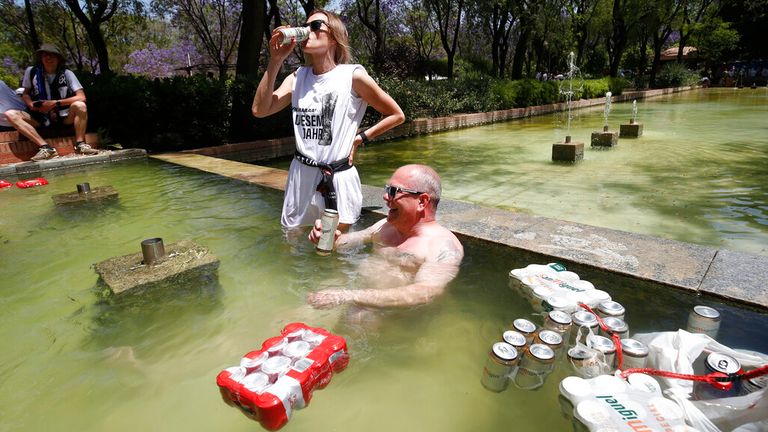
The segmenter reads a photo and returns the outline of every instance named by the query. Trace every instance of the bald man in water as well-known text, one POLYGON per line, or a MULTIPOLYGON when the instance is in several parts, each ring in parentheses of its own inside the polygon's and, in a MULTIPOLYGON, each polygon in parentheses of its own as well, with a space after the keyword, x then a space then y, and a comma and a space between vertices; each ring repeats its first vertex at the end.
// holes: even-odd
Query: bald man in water
MULTIPOLYGON (((457 276, 463 256, 463 247, 455 235, 449 230, 437 223, 435 217, 441 193, 441 183, 438 175, 430 166, 413 164, 404 166, 395 171, 385 188, 384 200, 389 210, 387 217, 362 231, 346 233, 336 232, 335 247, 339 250, 351 249, 366 243, 374 243, 374 258, 361 264, 360 273, 367 276, 378 287, 363 289, 329 289, 309 294, 308 303, 316 308, 330 308, 344 304, 350 304, 365 308, 382 308, 415 306, 427 303, 443 293, 447 284, 457 276)), ((309 234, 309 240, 316 244, 322 232, 322 224, 318 219, 309 234)))

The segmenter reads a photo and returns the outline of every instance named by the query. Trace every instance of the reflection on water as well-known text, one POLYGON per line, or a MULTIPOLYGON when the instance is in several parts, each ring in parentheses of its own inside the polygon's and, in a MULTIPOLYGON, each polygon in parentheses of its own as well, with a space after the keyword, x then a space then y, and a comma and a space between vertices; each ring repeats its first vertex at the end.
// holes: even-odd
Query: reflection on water
MULTIPOLYGON (((617 147, 602 151, 589 147, 591 132, 602 130, 602 107, 575 111, 569 135, 585 144, 584 160, 576 164, 556 164, 551 162, 552 143, 562 142, 566 134, 566 114, 561 113, 384 143, 369 147, 355 157, 364 184, 383 185, 396 167, 405 163, 424 162, 433 165, 442 176, 444 195, 449 198, 576 222, 718 247, 768 255, 768 150, 768 132, 765 121, 768 110, 768 88, 754 89, 709 89, 638 101, 638 120, 645 129, 639 139, 621 138, 617 147)), ((632 103, 612 105, 610 130, 618 130, 619 124, 630 122, 632 103)))
MULTIPOLYGON (((375 329, 347 321, 344 309, 316 310, 305 305, 308 292, 335 286, 357 287, 362 280, 357 268, 368 252, 318 257, 309 241, 287 242, 278 224, 282 194, 249 184, 150 160, 48 175, 50 186, 0 191, 0 338, 4 343, 0 356, 2 431, 48 430, 53 423, 61 431, 211 430, 248 431, 261 428, 222 402, 214 380, 219 371, 238 362, 241 356, 294 320, 326 328, 347 338, 351 356, 350 367, 315 394, 309 407, 297 412, 285 430, 454 431, 508 429, 510 424, 525 424, 528 431, 568 430, 570 424, 560 413, 556 387, 568 370, 557 368, 540 389, 526 393, 513 387, 499 394, 486 391, 479 382, 489 348, 516 317, 542 321, 509 286, 508 270, 547 260, 464 239, 466 255, 459 276, 436 302, 418 309, 383 312, 375 329), (215 279, 136 297, 106 298, 91 265, 105 259, 140 251, 140 240, 161 236, 167 244, 186 238, 208 247, 222 261, 215 279), (55 207, 50 197, 85 181, 94 186, 111 185, 121 193, 118 202, 102 207, 64 209, 55 207)), ((762 335, 768 327, 768 315, 588 269, 571 268, 625 305, 630 328, 637 331, 668 330, 685 326, 689 308, 696 303, 712 304, 722 312, 721 341, 733 346, 768 352, 768 341, 762 335)))

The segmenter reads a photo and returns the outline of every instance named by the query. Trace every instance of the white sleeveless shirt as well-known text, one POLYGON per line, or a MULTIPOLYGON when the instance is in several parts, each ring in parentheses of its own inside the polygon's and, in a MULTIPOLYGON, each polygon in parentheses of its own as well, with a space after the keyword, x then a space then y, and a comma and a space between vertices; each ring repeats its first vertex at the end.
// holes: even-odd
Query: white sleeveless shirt
POLYGON ((352 91, 352 79, 354 71, 363 66, 348 64, 341 64, 325 74, 315 75, 310 67, 300 67, 297 72, 292 97, 292 105, 294 128, 297 150, 306 156, 322 163, 330 163, 349 156, 358 128, 367 108, 367 103, 352 91))
MULTIPOLYGON (((297 72, 292 95, 292 117, 294 125, 296 148, 300 153, 318 162, 330 163, 347 158, 351 152, 354 140, 368 104, 352 91, 352 79, 354 71, 362 65, 341 64, 325 74, 315 75, 310 67, 300 67, 297 72)), ((315 219, 319 219, 325 207, 324 198, 316 189, 322 175, 318 168, 305 165, 294 159, 290 165, 280 224, 289 228, 314 224, 315 219)), ((340 223, 352 224, 359 218, 362 204, 362 190, 359 176, 355 166, 335 174, 333 180, 337 195, 337 205, 340 223)))

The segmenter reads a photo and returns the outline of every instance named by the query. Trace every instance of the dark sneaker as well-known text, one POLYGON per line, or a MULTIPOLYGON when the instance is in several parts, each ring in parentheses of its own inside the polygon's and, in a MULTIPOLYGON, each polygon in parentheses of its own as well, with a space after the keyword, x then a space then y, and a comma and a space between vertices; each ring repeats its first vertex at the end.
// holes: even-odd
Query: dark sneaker
POLYGON ((50 159, 58 156, 57 151, 53 148, 46 149, 41 147, 37 154, 30 159, 33 161, 40 161, 50 159))
POLYGON ((78 142, 75 147, 75 151, 80 154, 87 155, 94 155, 99 153, 99 151, 97 150, 92 148, 91 146, 84 142, 78 142))

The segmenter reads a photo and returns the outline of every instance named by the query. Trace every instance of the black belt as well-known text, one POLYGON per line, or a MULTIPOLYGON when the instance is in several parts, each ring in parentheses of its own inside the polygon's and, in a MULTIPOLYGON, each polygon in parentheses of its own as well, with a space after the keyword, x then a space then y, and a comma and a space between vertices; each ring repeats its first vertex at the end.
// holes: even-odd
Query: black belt
POLYGON ((322 172, 322 177, 318 185, 316 190, 320 192, 324 198, 326 208, 330 209, 337 210, 337 197, 333 181, 333 177, 336 172, 344 171, 352 167, 349 163, 349 158, 345 158, 328 164, 324 163, 318 162, 302 154, 297 150, 294 155, 295 159, 301 163, 308 166, 317 167, 322 172))

